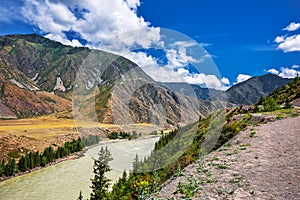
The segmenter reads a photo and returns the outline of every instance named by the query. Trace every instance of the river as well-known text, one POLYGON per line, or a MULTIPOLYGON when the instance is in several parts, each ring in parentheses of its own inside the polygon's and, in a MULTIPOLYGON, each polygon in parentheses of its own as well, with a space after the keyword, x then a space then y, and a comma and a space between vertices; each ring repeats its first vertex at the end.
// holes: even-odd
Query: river
POLYGON ((132 162, 136 154, 138 154, 140 159, 148 156, 153 148, 155 143, 158 139, 158 137, 154 138, 143 138, 135 140, 126 140, 114 142, 105 142, 90 149, 81 158, 73 160, 68 160, 49 167, 45 168, 20 176, 1 182, 0 183, 0 200, 76 200, 79 194, 79 190, 83 192, 84 199, 88 198, 91 191, 89 187, 91 182, 90 180, 93 176, 93 158, 96 158, 101 146, 108 146, 108 147, 112 153, 113 159, 110 163, 112 170, 107 176, 114 181, 120 177, 124 169, 128 170, 132 170, 132 162))

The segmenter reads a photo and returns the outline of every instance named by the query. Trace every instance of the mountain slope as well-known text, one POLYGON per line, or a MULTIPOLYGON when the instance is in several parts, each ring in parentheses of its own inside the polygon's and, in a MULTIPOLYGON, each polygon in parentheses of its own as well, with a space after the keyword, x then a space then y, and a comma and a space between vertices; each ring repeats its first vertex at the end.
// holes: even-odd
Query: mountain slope
MULTIPOLYGON (((97 50, 91 50, 87 48, 76 48, 64 45, 37 35, 9 35, 0 37, 0 55, 2 74, 1 83, 5 89, 2 93, 1 100, 3 108, 7 108, 17 117, 28 117, 52 113, 70 109, 71 101, 76 110, 75 117, 94 118, 105 123, 150 123, 158 121, 163 124, 174 125, 180 121, 184 124, 197 120, 200 113, 205 116, 210 112, 206 103, 199 101, 195 98, 188 98, 183 94, 174 92, 157 84, 134 63, 120 56, 97 50), (13 74, 9 77, 5 74, 13 74), (157 106, 164 109, 156 109, 157 106)), ((3 109, 3 114, 10 111, 3 109)))
POLYGON ((285 79, 273 74, 268 74, 261 76, 253 77, 241 83, 235 85, 228 89, 225 94, 226 96, 227 101, 232 102, 230 103, 249 105, 254 104, 258 101, 261 96, 265 97, 267 96, 277 89, 281 87, 287 83, 291 81, 291 79, 285 79))
POLYGON ((54 112, 59 112, 65 110, 71 109, 71 102, 67 100, 55 95, 48 92, 42 91, 38 91, 40 90, 36 84, 20 71, 16 69, 4 60, 0 59, 0 84, 1 96, 0 105, 0 118, 9 118, 24 117, 34 115, 50 114, 54 112))

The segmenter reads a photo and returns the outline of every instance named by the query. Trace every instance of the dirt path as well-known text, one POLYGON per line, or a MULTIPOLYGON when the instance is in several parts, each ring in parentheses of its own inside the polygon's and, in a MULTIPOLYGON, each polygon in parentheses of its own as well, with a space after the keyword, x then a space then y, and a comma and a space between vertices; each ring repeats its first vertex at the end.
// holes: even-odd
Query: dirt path
POLYGON ((175 197, 177 199, 183 198, 185 195, 179 192, 177 187, 179 182, 183 182, 191 186, 193 185, 188 181, 188 177, 192 175, 194 183, 197 182, 187 193, 192 193, 192 189, 196 189, 197 193, 191 199, 273 199, 300 200, 300 116, 297 117, 284 119, 254 127, 249 128, 239 134, 218 150, 207 155, 202 162, 196 163, 189 166, 183 170, 184 176, 174 178, 166 182, 163 186, 158 196, 164 199, 175 197))

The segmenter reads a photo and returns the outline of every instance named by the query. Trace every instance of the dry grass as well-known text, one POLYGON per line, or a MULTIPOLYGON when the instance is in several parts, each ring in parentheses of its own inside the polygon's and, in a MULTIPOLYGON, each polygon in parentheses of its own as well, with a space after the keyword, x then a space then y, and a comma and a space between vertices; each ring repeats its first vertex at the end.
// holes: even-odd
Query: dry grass
MULTIPOLYGON (((51 138, 51 137, 64 134, 77 133, 76 127, 89 128, 93 128, 110 129, 119 128, 120 130, 133 128, 134 129, 146 129, 144 128, 153 129, 153 125, 147 124, 135 124, 125 125, 126 127, 124 129, 124 125, 106 124, 95 122, 83 120, 63 119, 59 119, 53 116, 43 116, 45 117, 32 118, 28 119, 6 120, 0 120, 0 137, 4 137, 9 135, 24 136, 32 138, 39 140, 43 140, 51 138)), ((151 132, 149 129, 149 133, 151 132)))

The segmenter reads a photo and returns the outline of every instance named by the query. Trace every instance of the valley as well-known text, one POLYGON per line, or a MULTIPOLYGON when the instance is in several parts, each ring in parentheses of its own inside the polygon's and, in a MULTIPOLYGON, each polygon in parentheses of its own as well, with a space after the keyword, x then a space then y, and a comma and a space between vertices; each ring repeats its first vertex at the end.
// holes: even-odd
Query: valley
MULTIPOLYGON (((38 199, 35 191, 30 190, 30 184, 38 185, 46 176, 54 182, 44 182, 45 185, 56 185, 65 187, 66 181, 57 177, 61 176, 70 181, 75 174, 79 174, 75 181, 78 185, 74 188, 67 186, 70 196, 75 197, 84 184, 84 194, 88 195, 94 159, 96 163, 100 146, 110 146, 113 156, 111 163, 112 170, 107 173, 116 183, 106 194, 112 199, 123 197, 130 199, 145 199, 153 196, 195 198, 200 195, 200 189, 190 194, 186 191, 190 183, 179 183, 175 177, 181 176, 183 167, 190 175, 189 167, 194 165, 204 155, 217 152, 233 138, 243 135, 250 127, 250 138, 256 138, 255 128, 281 119, 296 122, 299 118, 300 78, 283 78, 273 74, 252 77, 223 91, 180 82, 157 82, 144 72, 140 66, 125 57, 99 50, 92 50, 87 48, 67 46, 35 34, 29 35, 14 35, 0 36, 0 142, 1 178, 5 179, 11 175, 42 168, 34 172, 2 182, 3 188, 0 193, 16 199, 23 193, 17 179, 26 184, 28 198, 38 199), (96 137, 92 147, 84 149, 80 141, 90 136, 96 137), (119 179, 124 169, 128 171, 128 176, 119 179), (72 144, 67 143, 75 140, 80 142, 72 144), (55 166, 43 168, 46 164, 55 166), (18 162, 25 157, 26 162, 18 162), (37 159, 33 159, 33 154, 37 155, 37 159), (18 191, 12 189, 17 185, 18 191), (82 166, 85 170, 81 171, 82 166), (173 183, 174 178, 177 182, 173 183)), ((49 200, 51 195, 57 188, 43 189, 49 200)), ((183 180, 188 181, 200 188, 199 182, 191 177, 183 180)), ((216 167, 227 168, 224 163, 213 163, 216 167)), ((228 156, 239 154, 234 149, 233 152, 226 152, 228 156)), ((221 196, 228 195, 228 189, 222 189, 224 194, 217 194, 221 196)), ((61 193, 52 198, 60 199, 64 198, 61 193)), ((214 183, 215 179, 200 180, 214 183)), ((289 127, 294 123, 288 123, 289 127)), ((248 144, 248 140, 243 142, 248 144)))

